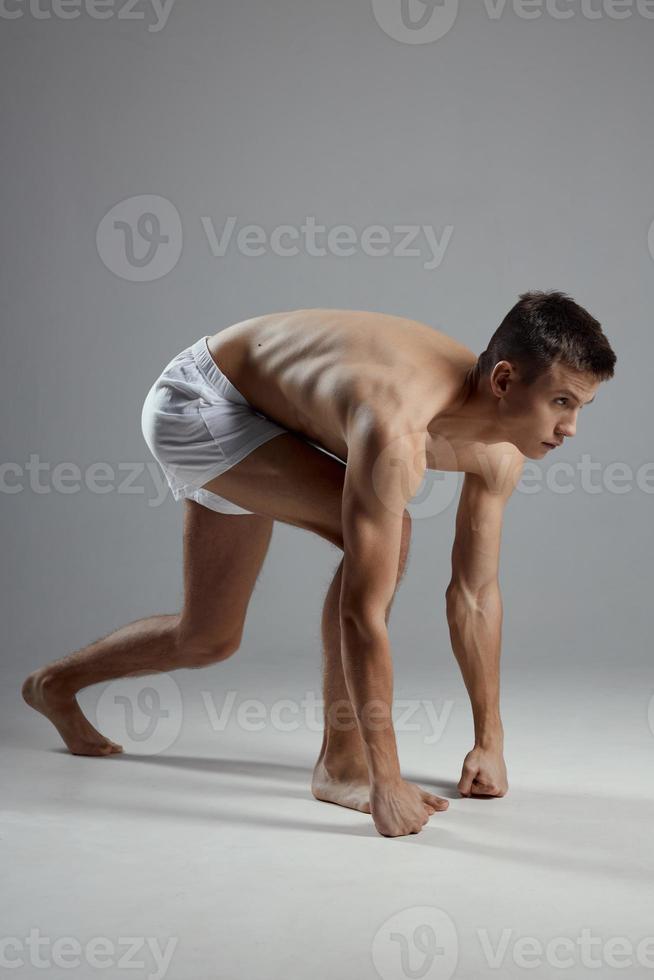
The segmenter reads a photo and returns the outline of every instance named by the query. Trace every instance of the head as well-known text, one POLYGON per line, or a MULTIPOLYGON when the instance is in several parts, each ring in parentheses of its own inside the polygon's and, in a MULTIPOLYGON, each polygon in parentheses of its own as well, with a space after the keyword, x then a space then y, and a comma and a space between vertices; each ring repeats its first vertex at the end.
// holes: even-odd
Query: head
POLYGON ((598 322, 585 310, 562 292, 537 292, 522 293, 517 304, 511 309, 493 335, 486 350, 479 356, 475 371, 480 386, 484 386, 497 401, 498 420, 507 438, 528 458, 541 458, 550 450, 546 443, 556 445, 575 435, 579 411, 593 399, 600 383, 613 377, 616 356, 598 322))

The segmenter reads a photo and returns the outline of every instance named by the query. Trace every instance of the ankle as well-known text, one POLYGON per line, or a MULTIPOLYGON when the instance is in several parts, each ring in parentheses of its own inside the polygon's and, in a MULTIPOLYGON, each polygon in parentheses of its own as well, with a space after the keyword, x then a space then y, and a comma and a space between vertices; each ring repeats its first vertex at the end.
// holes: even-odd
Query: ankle
POLYGON ((329 779, 344 781, 349 780, 368 779, 368 769, 366 761, 362 754, 352 751, 348 752, 338 751, 328 748, 318 762, 329 779))
POLYGON ((38 675, 36 679, 36 686, 38 691, 41 696, 46 697, 51 701, 68 702, 73 700, 76 693, 76 689, 71 689, 69 683, 66 683, 64 678, 59 671, 46 667, 38 675))

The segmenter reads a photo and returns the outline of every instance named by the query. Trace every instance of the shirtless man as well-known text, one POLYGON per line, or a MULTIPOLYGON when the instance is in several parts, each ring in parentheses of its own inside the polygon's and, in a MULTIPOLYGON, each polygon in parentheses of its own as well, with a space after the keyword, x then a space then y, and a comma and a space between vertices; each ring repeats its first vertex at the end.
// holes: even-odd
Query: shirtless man
POLYGON ((177 499, 185 499, 184 550, 185 597, 182 612, 142 619, 29 675, 23 686, 23 698, 52 721, 72 753, 99 756, 122 751, 85 719, 74 696, 83 687, 112 679, 207 665, 226 659, 238 649, 250 596, 267 551, 274 520, 311 530, 344 551, 326 598, 323 615, 325 728, 322 747, 313 773, 312 792, 316 798, 370 813, 380 835, 397 836, 419 832, 432 814, 448 807, 448 802, 402 779, 392 721, 392 665, 387 629, 389 610, 407 559, 411 522, 406 506, 418 490, 428 469, 464 472, 445 604, 452 644, 471 701, 475 744, 465 757, 458 789, 463 796, 503 796, 508 790, 499 699, 502 604, 498 575, 503 510, 521 475, 525 457, 539 460, 575 433, 580 407, 591 402, 600 383, 612 377, 616 358, 598 322, 564 293, 524 293, 478 356, 448 335, 421 323, 381 313, 332 309, 308 309, 253 317, 200 340, 174 359, 148 394, 143 416, 145 438, 165 470, 177 499))

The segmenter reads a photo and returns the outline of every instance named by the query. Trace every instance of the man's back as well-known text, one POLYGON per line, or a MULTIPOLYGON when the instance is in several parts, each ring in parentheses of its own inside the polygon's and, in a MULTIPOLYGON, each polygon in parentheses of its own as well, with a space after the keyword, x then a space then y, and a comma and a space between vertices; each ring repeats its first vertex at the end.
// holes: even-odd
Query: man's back
POLYGON ((255 409, 346 461, 348 451, 350 424, 354 413, 364 404, 380 423, 394 423, 400 416, 412 430, 426 429, 430 421, 457 398, 477 357, 467 348, 440 331, 413 320, 375 312, 332 309, 309 309, 263 315, 232 325, 209 338, 209 351, 222 370, 255 409))

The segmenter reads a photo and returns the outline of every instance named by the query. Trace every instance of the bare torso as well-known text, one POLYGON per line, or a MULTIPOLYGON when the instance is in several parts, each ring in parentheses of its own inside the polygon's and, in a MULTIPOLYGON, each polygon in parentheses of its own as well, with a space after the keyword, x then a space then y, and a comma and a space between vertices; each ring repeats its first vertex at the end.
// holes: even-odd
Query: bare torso
MULTIPOLYGON (((478 358, 473 352, 444 333, 422 323, 392 315, 373 312, 332 309, 306 309, 259 316, 230 326, 208 338, 209 351, 219 367, 256 410, 343 460, 347 461, 349 424, 355 410, 364 402, 381 422, 402 419, 412 430, 438 434, 438 419, 461 395, 467 374, 478 358)), ((473 446, 466 443, 465 437, 455 440, 455 460, 452 455, 452 437, 448 430, 449 450, 438 459, 438 440, 432 440, 430 468, 464 470, 472 467, 473 446)))

